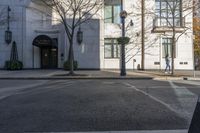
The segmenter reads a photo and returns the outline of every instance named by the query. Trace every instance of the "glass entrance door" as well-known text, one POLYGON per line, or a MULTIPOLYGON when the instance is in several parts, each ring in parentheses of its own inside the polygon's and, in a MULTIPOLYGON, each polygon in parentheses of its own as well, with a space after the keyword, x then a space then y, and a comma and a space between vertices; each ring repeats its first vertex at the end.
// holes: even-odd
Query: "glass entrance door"
POLYGON ((47 48, 41 48, 41 68, 46 69, 52 69, 57 68, 58 63, 57 48, 45 47, 47 48))

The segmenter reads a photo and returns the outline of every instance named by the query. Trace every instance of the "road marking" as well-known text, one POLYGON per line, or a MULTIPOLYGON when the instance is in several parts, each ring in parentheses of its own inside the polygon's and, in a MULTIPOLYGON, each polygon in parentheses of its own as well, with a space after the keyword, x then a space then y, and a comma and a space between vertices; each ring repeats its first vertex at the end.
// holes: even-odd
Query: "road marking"
POLYGON ((22 92, 24 91, 16 93, 17 94, 26 94, 31 93, 33 96, 33 94, 37 94, 44 93, 56 90, 63 89, 66 87, 68 87, 72 85, 74 85, 72 84, 76 82, 74 81, 68 81, 70 82, 66 82, 63 84, 62 83, 56 84, 52 83, 50 86, 48 83, 48 86, 41 87, 43 88, 41 90, 40 88, 35 90, 33 88, 33 90, 22 92), (59 86, 61 85, 65 85, 63 86, 59 86))
POLYGON ((103 83, 102 81, 102 84, 111 85, 115 83, 115 82, 104 81, 103 83))
POLYGON ((136 88, 136 87, 128 83, 124 83, 126 86, 127 84, 127 86, 132 88, 138 92, 139 92, 147 96, 157 102, 163 105, 169 109, 170 110, 178 114, 179 114, 179 112, 173 108, 168 104, 155 97, 144 91, 136 88))
POLYGON ((185 96, 197 96, 195 94, 190 91, 185 87, 181 86, 182 87, 175 85, 172 81, 168 81, 171 86, 175 91, 176 95, 180 97, 185 96))
POLYGON ((198 96, 190 91, 185 87, 183 86, 179 86, 175 85, 172 81, 168 81, 170 85, 173 89, 175 93, 176 97, 177 95, 177 100, 179 101, 179 105, 174 106, 175 109, 179 111, 182 116, 188 120, 188 123, 190 123, 192 118, 193 113, 195 109, 196 104, 198 99, 198 96))
POLYGON ((200 86, 200 82, 198 81, 184 80, 174 80, 173 82, 184 84, 192 85, 196 86, 200 86))
POLYGON ((19 91, 29 88, 31 88, 45 84, 47 81, 40 81, 40 83, 35 83, 30 85, 15 87, 9 87, 1 88, 0 91, 0 100, 4 99, 12 95, 14 95, 18 93, 19 91))

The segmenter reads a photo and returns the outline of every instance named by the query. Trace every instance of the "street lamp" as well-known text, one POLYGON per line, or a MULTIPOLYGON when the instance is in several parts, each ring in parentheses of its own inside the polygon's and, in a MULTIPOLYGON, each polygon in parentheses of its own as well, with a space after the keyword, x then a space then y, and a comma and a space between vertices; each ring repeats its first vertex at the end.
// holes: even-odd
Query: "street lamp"
MULTIPOLYGON (((121 45, 121 70, 120 75, 122 76, 126 76, 126 70, 125 55, 125 45, 123 42, 121 45)), ((123 11, 123 0, 121 0, 121 10, 120 14, 122 25, 122 38, 126 37, 125 36, 125 18, 127 17, 127 13, 124 9, 123 11)))
POLYGON ((5 42, 8 44, 10 44, 12 40, 12 32, 10 30, 10 16, 9 12, 11 11, 10 7, 8 5, 7 11, 8 15, 7 13, 7 30, 5 32, 5 42))

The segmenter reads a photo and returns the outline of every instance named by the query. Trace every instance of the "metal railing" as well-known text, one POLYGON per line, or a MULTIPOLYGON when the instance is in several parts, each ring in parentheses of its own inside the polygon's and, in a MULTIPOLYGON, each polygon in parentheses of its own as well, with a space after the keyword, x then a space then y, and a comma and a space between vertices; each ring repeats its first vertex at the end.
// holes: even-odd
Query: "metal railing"
POLYGON ((179 18, 174 18, 175 24, 173 27, 173 18, 167 18, 161 17, 157 17, 153 19, 153 26, 154 30, 156 28, 169 28, 170 29, 174 27, 177 28, 184 28, 185 26, 185 17, 183 17, 180 19, 181 18, 177 19, 179 18))

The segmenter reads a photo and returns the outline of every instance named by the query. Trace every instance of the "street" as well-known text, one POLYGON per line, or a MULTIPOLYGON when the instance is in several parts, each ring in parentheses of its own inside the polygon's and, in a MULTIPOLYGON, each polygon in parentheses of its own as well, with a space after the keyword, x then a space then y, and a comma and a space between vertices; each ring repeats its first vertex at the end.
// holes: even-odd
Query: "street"
POLYGON ((200 85, 194 81, 162 81, 150 80, 112 79, 103 80, 91 79, 87 79, 83 80, 0 80, 0 132, 4 133, 37 132, 63 132, 94 131, 116 131, 139 130, 171 130, 188 129, 189 127, 196 104, 197 99, 200 94, 200 85))

